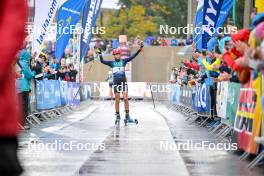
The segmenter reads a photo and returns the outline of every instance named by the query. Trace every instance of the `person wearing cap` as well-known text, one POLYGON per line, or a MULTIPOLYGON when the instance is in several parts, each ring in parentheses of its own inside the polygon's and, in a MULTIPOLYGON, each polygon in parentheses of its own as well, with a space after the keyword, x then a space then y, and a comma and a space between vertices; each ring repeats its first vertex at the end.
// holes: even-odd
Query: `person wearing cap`
POLYGON ((120 119, 120 110, 119 106, 120 102, 120 95, 121 91, 123 94, 123 98, 124 98, 126 117, 125 115, 126 120, 130 120, 129 109, 128 94, 128 90, 127 81, 125 73, 125 67, 127 63, 131 61, 140 53, 144 46, 143 42, 141 42, 139 50, 134 54, 132 56, 125 59, 121 59, 121 53, 120 49, 114 49, 112 53, 114 57, 114 61, 108 61, 104 60, 102 56, 102 52, 100 48, 99 47, 96 51, 100 58, 101 63, 102 63, 112 68, 113 78, 113 86, 115 97, 115 105, 116 115, 116 119, 115 124, 119 123, 120 119))

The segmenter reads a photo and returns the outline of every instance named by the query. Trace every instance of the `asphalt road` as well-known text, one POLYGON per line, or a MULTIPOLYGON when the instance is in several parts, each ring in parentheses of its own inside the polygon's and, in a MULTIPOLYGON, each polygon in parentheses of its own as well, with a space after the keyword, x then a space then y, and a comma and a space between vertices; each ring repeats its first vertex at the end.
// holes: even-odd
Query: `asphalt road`
MULTIPOLYGON (((175 144, 183 143, 187 141, 215 141, 214 137, 209 135, 206 129, 200 128, 195 125, 188 125, 183 116, 177 112, 169 110, 166 106, 158 103, 155 111, 150 102, 131 102, 131 115, 139 121, 139 125, 131 124, 125 127, 122 120, 119 128, 114 126, 115 117, 114 114, 114 106, 111 102, 96 101, 89 105, 84 105, 77 111, 72 114, 45 122, 36 128, 22 134, 20 138, 20 143, 19 156, 25 170, 23 176, 70 176, 74 175, 87 176, 141 176, 152 175, 156 176, 165 175, 180 176, 191 175, 200 176, 213 175, 254 176, 263 175, 263 169, 259 168, 249 171, 246 167, 248 161, 238 161, 239 156, 229 152, 205 149, 201 150, 188 150, 175 147, 175 144)), ((124 118, 124 111, 122 108, 121 117, 124 118)))

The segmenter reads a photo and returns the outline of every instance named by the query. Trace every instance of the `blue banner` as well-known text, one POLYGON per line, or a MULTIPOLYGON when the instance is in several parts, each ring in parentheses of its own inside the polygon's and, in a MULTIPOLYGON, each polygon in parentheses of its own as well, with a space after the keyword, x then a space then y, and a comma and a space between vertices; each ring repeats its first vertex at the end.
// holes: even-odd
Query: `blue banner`
POLYGON ((171 84, 171 87, 170 100, 173 104, 180 104, 180 102, 181 90, 180 85, 176 84, 171 84))
MULTIPOLYGON (((44 80, 42 81, 37 81, 36 88, 36 96, 37 108, 38 110, 42 110, 51 109, 67 105, 79 105, 80 103, 80 83, 62 81, 54 80, 44 80)), ((85 99, 83 100, 87 100, 91 98, 91 89, 90 85, 85 85, 85 99)))
POLYGON ((199 0, 197 8, 195 23, 194 38, 194 42, 196 46, 196 49, 200 51, 202 50, 202 27, 203 23, 204 9, 204 0, 199 0))
POLYGON ((83 0, 68 0, 61 6, 58 12, 57 22, 57 26, 56 45, 56 54, 55 52, 56 58, 59 60, 59 62, 62 57, 65 49, 67 45, 71 35, 80 17, 80 16, 85 4, 85 1, 83 0))
POLYGON ((68 101, 69 103, 67 104, 74 105, 79 105, 80 103, 80 84, 78 83, 73 82, 69 82, 67 83, 68 87, 68 101))
POLYGON ((53 108, 59 107, 62 105, 61 102, 60 89, 60 85, 59 81, 55 80, 44 80, 42 81, 37 81, 36 88, 36 93, 37 109, 40 110, 52 109, 53 108))
POLYGON ((197 87, 197 89, 193 91, 193 95, 194 94, 192 97, 193 101, 193 106, 194 106, 196 111, 199 112, 210 112, 210 93, 209 86, 205 85, 207 84, 202 84, 201 86, 197 87))
POLYGON ((91 85, 87 83, 88 84, 84 84, 82 85, 81 94, 82 95, 81 98, 82 101, 87 100, 91 98, 91 85))
MULTIPOLYGON (((216 28, 222 27, 230 13, 233 6, 233 0, 224 0, 220 13, 216 26, 216 28)), ((218 34, 216 33, 214 36, 215 36, 218 34)))
POLYGON ((89 45, 92 37, 92 28, 95 26, 97 17, 101 8, 102 0, 87 0, 84 9, 82 24, 82 29, 83 27, 84 31, 81 37, 81 51, 80 60, 81 60, 86 56, 89 49, 89 45))
POLYGON ((202 41, 202 48, 205 49, 207 48, 207 40, 211 38, 214 34, 216 32, 216 28, 215 28, 222 8, 223 2, 225 0, 209 0, 207 1, 205 0, 204 3, 203 24, 203 28, 202 41), (212 30, 213 29, 215 30, 212 30))

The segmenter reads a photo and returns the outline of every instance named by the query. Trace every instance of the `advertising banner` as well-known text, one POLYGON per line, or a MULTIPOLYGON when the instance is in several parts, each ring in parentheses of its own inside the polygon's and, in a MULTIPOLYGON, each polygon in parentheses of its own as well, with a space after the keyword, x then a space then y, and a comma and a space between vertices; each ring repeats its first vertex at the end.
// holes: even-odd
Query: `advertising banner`
POLYGON ((258 144, 254 141, 255 137, 259 136, 260 134, 261 122, 262 117, 261 106, 261 76, 260 76, 255 80, 253 80, 253 79, 246 84, 244 84, 240 90, 240 94, 238 107, 234 124, 234 128, 236 132, 236 137, 239 148, 244 150, 252 154, 257 154, 258 150, 258 144))
POLYGON ((60 61, 61 58, 72 34, 73 34, 73 30, 75 29, 75 25, 76 25, 80 17, 85 4, 85 0, 68 0, 59 8, 57 21, 57 25, 56 44, 56 48, 55 52, 56 58, 60 61))
POLYGON ((79 105, 80 103, 80 89, 79 91, 80 83, 62 81, 54 80, 44 80, 42 81, 37 81, 36 90, 36 95, 37 109, 40 110, 44 110, 51 109, 67 105, 79 105))
POLYGON ((45 80, 41 81, 37 81, 36 90, 37 109, 40 110, 50 109, 61 106, 61 98, 60 89, 60 85, 59 81, 53 80, 45 80))
POLYGON ((216 105, 217 111, 217 115, 222 118, 227 119, 226 113, 227 111, 227 104, 228 88, 228 84, 229 86, 228 82, 220 82, 219 84, 218 82, 217 89, 217 95, 216 100, 217 104, 216 105))
POLYGON ((92 37, 92 28, 95 26, 97 17, 99 13, 101 6, 103 0, 87 0, 85 5, 84 10, 82 24, 84 31, 81 37, 81 52, 80 59, 82 62, 82 59, 86 56, 89 49, 89 45, 92 37))
POLYGON ((239 97, 240 93, 241 84, 230 82, 228 85, 227 103, 226 110, 226 116, 228 120, 229 118, 229 122, 232 126, 234 123, 237 110, 239 97))
POLYGON ((60 0, 36 0, 35 3, 35 11, 33 35, 32 47, 32 51, 33 53, 37 53, 38 56, 41 51, 42 47, 42 45, 47 36, 48 31, 50 28, 52 22, 57 11, 59 5, 58 1, 60 0))
POLYGON ((193 104, 195 108, 196 111, 199 112, 210 112, 210 98, 209 85, 208 87, 205 83, 200 86, 199 85, 195 91, 194 89, 193 102, 194 100, 193 104))

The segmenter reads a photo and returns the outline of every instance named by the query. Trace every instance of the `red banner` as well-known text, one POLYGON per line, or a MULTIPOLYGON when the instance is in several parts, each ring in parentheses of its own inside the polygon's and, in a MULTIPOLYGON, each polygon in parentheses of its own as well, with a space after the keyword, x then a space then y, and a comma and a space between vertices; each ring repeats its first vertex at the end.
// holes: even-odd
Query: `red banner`
POLYGON ((259 136, 260 133, 261 123, 261 77, 260 75, 256 80, 250 79, 252 80, 248 83, 243 85, 243 86, 240 90, 240 94, 238 107, 235 120, 234 127, 239 148, 244 150, 252 154, 257 154, 258 145, 254 142, 255 137, 259 136))

